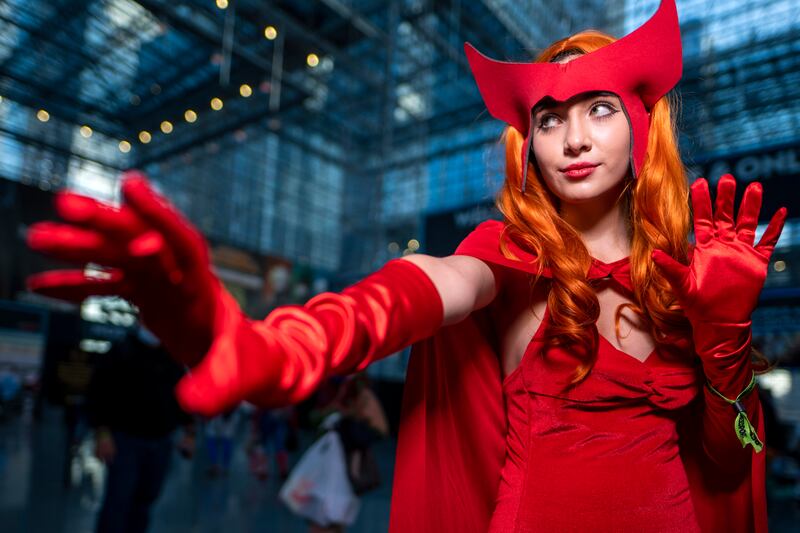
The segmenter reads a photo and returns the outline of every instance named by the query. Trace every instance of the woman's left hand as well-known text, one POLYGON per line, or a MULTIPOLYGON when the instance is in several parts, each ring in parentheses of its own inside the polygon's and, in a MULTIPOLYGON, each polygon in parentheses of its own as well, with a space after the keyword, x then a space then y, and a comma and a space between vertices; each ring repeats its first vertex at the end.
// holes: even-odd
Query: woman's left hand
POLYGON ((704 178, 697 179, 691 187, 696 245, 689 266, 682 265, 661 250, 653 250, 652 258, 673 289, 678 300, 691 324, 740 324, 748 322, 757 302, 765 280, 771 255, 781 233, 786 217, 787 210, 784 206, 775 213, 758 244, 754 246, 755 235, 762 199, 762 185, 757 182, 751 183, 745 191, 735 224, 733 219, 736 182, 732 175, 724 174, 718 184, 715 211, 712 215, 708 184, 704 178))

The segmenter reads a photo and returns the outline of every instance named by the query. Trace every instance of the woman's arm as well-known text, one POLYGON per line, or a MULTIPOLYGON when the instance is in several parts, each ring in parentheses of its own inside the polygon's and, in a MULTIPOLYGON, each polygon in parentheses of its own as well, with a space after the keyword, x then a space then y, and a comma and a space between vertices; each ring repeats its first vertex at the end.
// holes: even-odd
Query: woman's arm
POLYGON ((131 300, 140 308, 145 323, 161 338, 170 354, 193 368, 177 387, 177 397, 185 409, 212 417, 244 399, 265 407, 298 402, 308 396, 326 375, 358 372, 374 361, 433 335, 442 325, 466 318, 474 307, 489 303, 494 285, 489 266, 470 258, 437 258, 421 256, 411 261, 396 259, 339 293, 327 292, 315 296, 304 305, 280 306, 261 321, 248 319, 211 269, 205 239, 182 215, 151 189, 144 176, 134 174, 123 181, 124 204, 118 209, 75 195, 59 196, 59 213, 68 224, 39 223, 29 231, 28 243, 33 248, 65 260, 85 264, 91 262, 114 267, 104 276, 89 275, 85 269, 42 273, 29 280, 31 289, 65 299, 80 300, 91 294, 118 294, 131 300))
POLYGON ((483 261, 473 257, 461 255, 453 255, 442 258, 421 254, 413 254, 401 258, 421 268, 434 284, 443 302, 444 316, 443 326, 450 325, 462 321, 474 311, 487 305, 493 301, 497 293, 497 284, 495 280, 495 272, 483 261))
POLYGON ((762 188, 757 181, 748 186, 744 193, 738 215, 734 221, 735 179, 727 173, 719 179, 715 209, 713 213, 707 181, 701 178, 692 183, 691 192, 696 243, 689 265, 682 265, 658 249, 651 256, 671 286, 691 326, 694 348, 701 361, 706 379, 704 422, 702 440, 706 454, 721 467, 736 472, 745 471, 752 453, 762 453, 763 445, 757 431, 760 415, 760 402, 752 386, 754 378, 750 357, 751 331, 751 315, 757 304, 767 273, 768 264, 786 218, 786 209, 782 208, 773 216, 759 243, 755 244, 755 233, 761 204, 762 188))

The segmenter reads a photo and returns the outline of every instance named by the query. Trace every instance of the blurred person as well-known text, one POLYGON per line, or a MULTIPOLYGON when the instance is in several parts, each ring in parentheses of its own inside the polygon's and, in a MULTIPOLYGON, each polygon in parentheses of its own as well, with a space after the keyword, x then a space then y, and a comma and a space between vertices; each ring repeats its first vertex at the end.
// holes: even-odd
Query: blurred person
MULTIPOLYGON (((337 457, 329 450, 324 452, 328 461, 341 461, 342 481, 332 481, 329 476, 334 476, 340 469, 332 463, 319 464, 315 462, 304 464, 305 455, 298 463, 297 468, 303 469, 300 475, 305 481, 322 484, 311 492, 318 501, 314 506, 335 508, 338 499, 347 497, 340 494, 330 494, 326 488, 328 483, 341 486, 346 485, 354 504, 354 510, 345 514, 349 524, 356 520, 359 496, 378 487, 380 483, 378 467, 371 449, 373 443, 389 434, 388 421, 377 397, 371 389, 368 378, 364 372, 348 377, 332 377, 320 388, 316 403, 310 414, 310 420, 318 428, 317 439, 305 453, 314 455, 318 453, 316 447, 329 431, 335 432, 341 445, 341 457, 337 457)), ((324 523, 309 518, 309 533, 340 533, 345 531, 345 524, 331 520, 326 515, 328 521, 324 523)), ((292 492, 284 486, 283 491, 292 492)))
POLYGON ((345 380, 341 390, 341 394, 337 401, 339 410, 342 416, 336 427, 341 436, 345 451, 349 478, 356 494, 360 495, 376 488, 380 485, 378 466, 372 451, 373 443, 389 436, 389 424, 385 413, 377 397, 370 387, 370 381, 366 373, 360 373, 345 380))
POLYGON ((21 401, 23 386, 22 379, 16 367, 12 365, 0 367, 0 418, 6 417, 12 412, 18 411, 21 405, 21 401))
POLYGON ((95 455, 107 465, 107 477, 102 504, 97 517, 96 533, 140 533, 147 530, 152 506, 159 497, 169 469, 173 447, 173 431, 184 426, 184 433, 178 447, 183 457, 190 458, 194 452, 194 432, 193 419, 177 404, 173 389, 184 374, 184 368, 168 356, 156 337, 143 326, 139 326, 128 335, 125 342, 114 345, 98 362, 89 387, 88 402, 89 421, 94 429, 95 455))
POLYGON ((232 408, 220 415, 212 418, 206 422, 205 429, 206 441, 210 464, 208 468, 209 475, 213 477, 221 476, 227 476, 230 470, 230 466, 233 453, 234 441, 240 419, 240 413, 238 408, 232 408))
POLYGON ((751 347, 751 318, 786 217, 785 207, 775 213, 758 243, 754 240, 763 189, 758 182, 747 186, 738 213, 734 213, 735 178, 721 176, 713 209, 706 179, 689 184, 677 144, 668 94, 682 73, 680 29, 674 0, 662 0, 657 13, 636 31, 619 40, 592 29, 555 42, 529 63, 494 62, 467 45, 468 60, 490 114, 506 123, 506 180, 496 200, 505 220, 483 222, 445 259, 415 253, 392 261, 339 293, 321 293, 302 305, 280 306, 260 321, 248 320, 211 270, 204 238, 136 172, 124 176, 120 209, 69 193, 60 194, 58 207, 65 224, 34 224, 27 239, 32 248, 81 264, 91 261, 111 267, 102 280, 77 271, 43 273, 28 281, 34 291, 73 300, 95 293, 124 295, 133 300, 174 357, 193 368, 176 389, 183 407, 212 416, 244 399, 263 407, 297 403, 308 396, 327 376, 359 372, 372 362, 412 344, 395 469, 390 528, 393 532, 624 530, 629 531, 766 531, 763 422, 754 373, 768 369, 751 347), (688 243, 692 223, 696 244, 688 243))
POLYGON ((293 409, 291 405, 280 408, 268 409, 256 409, 252 415, 252 450, 254 463, 252 467, 256 476, 263 480, 268 478, 272 463, 272 457, 274 457, 278 476, 281 480, 285 480, 289 474, 289 456, 287 446, 287 440, 289 436, 290 422, 293 415, 293 409))
POLYGON ((63 464, 63 474, 62 478, 64 486, 68 488, 79 483, 79 477, 77 473, 83 469, 78 466, 82 463, 81 449, 90 431, 87 408, 87 396, 92 376, 91 354, 77 347, 68 350, 66 359, 58 362, 58 373, 60 384, 62 388, 63 418, 65 434, 65 460, 63 464))

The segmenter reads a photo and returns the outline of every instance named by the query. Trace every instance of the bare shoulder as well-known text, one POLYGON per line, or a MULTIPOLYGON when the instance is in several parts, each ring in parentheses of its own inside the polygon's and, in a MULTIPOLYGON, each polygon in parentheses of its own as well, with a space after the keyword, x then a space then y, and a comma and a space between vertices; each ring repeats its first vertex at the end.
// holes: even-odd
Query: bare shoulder
POLYGON ((431 279, 442 297, 445 313, 444 325, 456 323, 464 319, 473 311, 487 305, 495 298, 497 291, 494 273, 487 263, 474 257, 462 255, 453 255, 441 258, 422 254, 411 254, 402 259, 412 262, 423 270, 431 279))

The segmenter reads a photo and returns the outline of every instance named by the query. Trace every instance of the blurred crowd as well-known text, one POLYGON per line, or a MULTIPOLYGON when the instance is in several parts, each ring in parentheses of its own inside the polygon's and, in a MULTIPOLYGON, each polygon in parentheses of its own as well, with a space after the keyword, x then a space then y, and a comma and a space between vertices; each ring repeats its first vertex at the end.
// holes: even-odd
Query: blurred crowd
MULTIPOLYGON (((147 530, 152 508, 161 494, 173 460, 202 460, 209 480, 229 476, 233 454, 240 446, 246 454, 250 474, 261 483, 273 478, 285 485, 292 472, 290 454, 302 460, 301 440, 310 448, 323 436, 334 432, 341 443, 341 455, 326 455, 324 463, 316 463, 317 472, 304 470, 302 490, 320 500, 326 495, 313 485, 318 474, 328 480, 331 463, 340 462, 341 471, 347 474, 340 479, 352 493, 354 502, 363 494, 378 487, 382 481, 371 449, 373 443, 389 436, 389 421, 365 374, 330 378, 312 398, 300 405, 265 410, 246 403, 208 420, 182 411, 175 398, 173 389, 186 370, 172 360, 148 329, 138 326, 97 361, 83 395, 73 394, 64 409, 66 443, 64 483, 67 488, 82 486, 87 480, 100 504, 96 519, 96 533, 143 532, 147 530)), ((0 371, 3 417, 19 412, 25 395, 23 381, 11 368, 0 371)), ((307 520, 310 532, 343 531, 346 524, 309 509, 299 509, 297 514, 307 520)), ((352 523, 355 517, 352 513, 344 521, 352 523)), ((296 480, 291 488, 296 493, 298 486, 296 480)))

